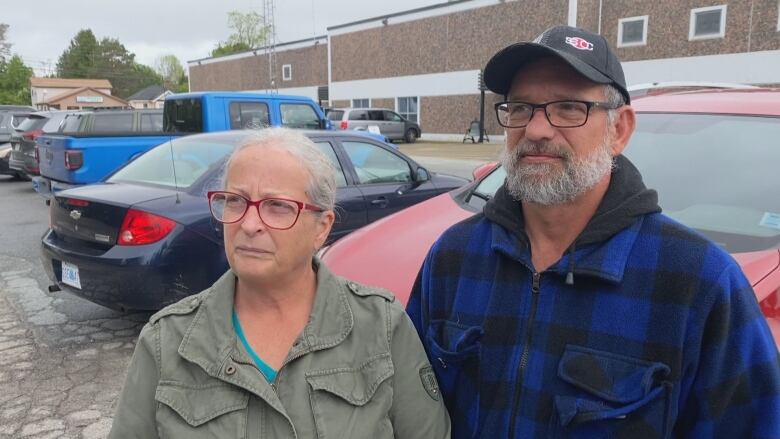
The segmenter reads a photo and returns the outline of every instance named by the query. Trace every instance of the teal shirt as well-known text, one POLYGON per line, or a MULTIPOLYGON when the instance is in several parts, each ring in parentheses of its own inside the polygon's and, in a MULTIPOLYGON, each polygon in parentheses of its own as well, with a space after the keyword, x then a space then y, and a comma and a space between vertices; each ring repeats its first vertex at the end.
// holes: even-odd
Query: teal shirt
POLYGON ((234 308, 232 314, 232 321, 234 329, 239 339, 249 354, 260 371, 269 383, 273 382, 276 376, 277 372, 260 358, 251 347, 246 339, 234 308))

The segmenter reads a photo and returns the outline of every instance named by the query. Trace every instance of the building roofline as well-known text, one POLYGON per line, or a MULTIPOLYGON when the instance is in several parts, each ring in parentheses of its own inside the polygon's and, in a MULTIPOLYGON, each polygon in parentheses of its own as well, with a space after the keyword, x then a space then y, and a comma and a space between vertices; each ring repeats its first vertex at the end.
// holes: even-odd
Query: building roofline
POLYGON ((327 27, 327 31, 335 30, 372 22, 412 14, 450 6, 462 3, 466 3, 474 0, 453 0, 447 2, 435 4, 423 7, 403 11, 389 14, 382 15, 356 21, 333 26, 327 27))
POLYGON ((38 77, 30 77, 30 83, 31 87, 66 88, 73 88, 88 87, 113 89, 111 82, 107 79, 77 78, 60 78, 38 77), (46 83, 49 82, 56 85, 42 85, 39 83, 46 83))
POLYGON ((52 98, 45 101, 42 103, 50 104, 80 93, 86 90, 90 90, 94 92, 104 96, 121 102, 128 106, 128 101, 118 97, 102 92, 96 88, 90 87, 81 87, 70 92, 68 92, 58 95, 53 96, 52 98))
MULTIPOLYGON (((273 46, 267 45, 240 52, 212 57, 206 57, 187 61, 188 64, 206 61, 214 61, 230 57, 240 58, 250 56, 254 56, 259 53, 256 52, 265 51, 271 48, 273 46)), ((276 44, 273 48, 277 49, 289 46, 310 42, 316 42, 322 40, 327 40, 327 34, 314 37, 276 44)))

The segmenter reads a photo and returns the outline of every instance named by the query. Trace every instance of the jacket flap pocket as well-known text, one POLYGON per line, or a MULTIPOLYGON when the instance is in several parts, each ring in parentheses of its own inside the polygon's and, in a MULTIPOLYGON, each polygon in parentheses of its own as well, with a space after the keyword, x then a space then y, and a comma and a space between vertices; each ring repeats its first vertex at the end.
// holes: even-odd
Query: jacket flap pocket
POLYGON ((657 385, 657 378, 665 377, 670 371, 669 367, 662 363, 646 361, 622 355, 571 345, 567 345, 563 356, 559 364, 558 373, 559 377, 570 384, 612 403, 627 404, 641 400, 648 396, 657 385))
POLYGON ((394 370, 390 353, 385 353, 370 358, 358 367, 348 367, 306 372, 306 379, 313 390, 325 391, 337 396, 355 406, 362 406, 370 400, 381 383, 394 374, 394 370))
POLYGON ((458 362, 478 354, 480 347, 479 339, 483 336, 484 330, 479 326, 465 326, 449 321, 440 320, 432 322, 426 336, 426 340, 431 350, 432 356, 441 358, 449 362, 458 362))
POLYGON ((196 427, 217 417, 230 412, 247 408, 249 396, 246 392, 234 387, 219 383, 210 384, 198 386, 168 381, 161 381, 156 390, 155 399, 173 410, 191 426, 196 427))

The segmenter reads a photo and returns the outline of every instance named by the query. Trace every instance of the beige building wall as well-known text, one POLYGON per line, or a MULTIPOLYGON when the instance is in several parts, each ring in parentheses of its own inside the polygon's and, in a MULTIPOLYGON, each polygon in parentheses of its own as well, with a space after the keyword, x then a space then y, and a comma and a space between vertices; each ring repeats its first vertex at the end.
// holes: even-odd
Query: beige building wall
MULTIPOLYGON (((268 56, 264 54, 259 54, 243 58, 197 64, 196 62, 189 65, 191 91, 225 90, 252 90, 267 89, 271 87, 270 81, 268 56)), ((276 51, 276 74, 277 88, 286 88, 327 85, 328 81, 327 66, 327 44, 321 43, 310 47, 276 51), (283 80, 282 72, 283 66, 288 64, 291 66, 291 81, 283 80)))
MULTIPOLYGON (((464 134, 473 120, 479 120, 479 95, 459 95, 453 96, 421 97, 421 116, 423 124, 423 132, 464 134)), ((494 103, 500 101, 502 97, 491 93, 486 93, 485 104, 485 130, 490 135, 503 135, 503 128, 498 125, 494 113, 494 103)))
POLYGON ((778 2, 766 0, 701 0, 695 1, 665 0, 617 1, 603 1, 602 26, 602 33, 610 44, 615 47, 619 58, 624 62, 642 60, 728 54, 733 53, 780 49, 780 34, 777 30, 778 24, 778 2), (690 17, 691 9, 705 7, 723 5, 727 4, 725 31, 725 37, 689 41, 690 17), (647 45, 617 48, 618 28, 618 19, 648 15, 647 45))
POLYGON ((61 100, 50 101, 50 107, 54 108, 58 108, 62 110, 73 109, 101 108, 120 107, 126 107, 128 103, 120 99, 110 96, 103 95, 90 90, 86 90, 83 92, 66 97, 61 100), (102 99, 102 102, 80 102, 78 97, 98 97, 102 99))
MULTIPOLYGON (((417 96, 420 121, 424 133, 458 134, 464 132, 471 120, 479 117, 479 95, 468 76, 480 69, 497 50, 518 41, 530 40, 550 26, 567 23, 570 3, 576 2, 576 20, 579 27, 602 33, 624 63, 645 66, 631 61, 652 61, 658 63, 643 76, 655 78, 660 73, 674 71, 675 62, 705 55, 718 55, 780 50, 780 33, 778 29, 778 0, 542 0, 484 2, 457 2, 419 12, 392 14, 383 22, 383 17, 328 28, 330 52, 326 43, 277 52, 278 88, 330 85, 331 107, 351 107, 351 99, 370 98, 372 106, 395 109, 397 97, 417 96), (690 9, 727 4, 725 38, 689 41, 690 9), (618 23, 621 18, 648 15, 647 45, 618 48, 618 23), (417 79, 440 74, 428 85, 406 90, 406 83, 414 84, 417 79), (284 64, 292 65, 292 81, 281 81, 284 64), (487 5, 468 9, 470 4, 487 5), (454 83, 458 86, 442 91, 454 83), (371 87, 359 84, 369 82, 371 87)), ((191 90, 249 90, 269 88, 267 57, 260 55, 190 66, 191 90)), ((496 124, 492 103, 500 98, 489 93, 485 109, 487 131, 494 136, 504 131, 496 124)))
POLYGON ((392 98, 377 98, 371 99, 371 106, 377 108, 395 109, 395 99, 391 97, 392 98))
POLYGON ((532 1, 510 2, 434 17, 331 36, 331 56, 332 82, 438 73, 463 70, 480 69, 498 48, 522 39, 530 39, 551 25, 565 22, 568 9, 568 0, 532 1))

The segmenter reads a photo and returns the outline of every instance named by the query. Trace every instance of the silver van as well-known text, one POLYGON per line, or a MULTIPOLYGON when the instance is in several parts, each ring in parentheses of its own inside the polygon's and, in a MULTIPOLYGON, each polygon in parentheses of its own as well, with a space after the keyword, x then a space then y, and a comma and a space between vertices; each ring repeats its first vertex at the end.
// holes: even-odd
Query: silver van
POLYGON ((334 128, 370 131, 372 126, 376 127, 380 133, 392 141, 397 140, 402 140, 408 143, 414 143, 421 134, 420 126, 415 122, 406 119, 397 113, 388 109, 376 108, 334 108, 326 111, 326 117, 333 122, 334 128))

